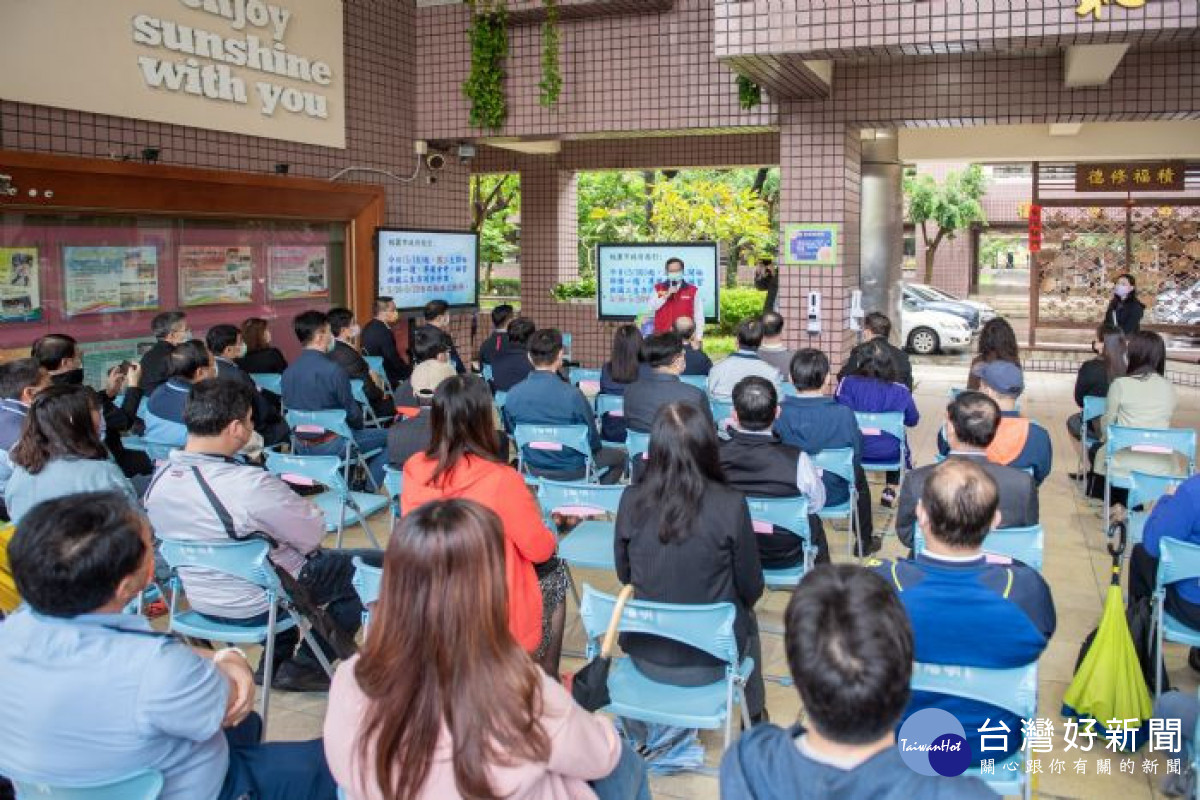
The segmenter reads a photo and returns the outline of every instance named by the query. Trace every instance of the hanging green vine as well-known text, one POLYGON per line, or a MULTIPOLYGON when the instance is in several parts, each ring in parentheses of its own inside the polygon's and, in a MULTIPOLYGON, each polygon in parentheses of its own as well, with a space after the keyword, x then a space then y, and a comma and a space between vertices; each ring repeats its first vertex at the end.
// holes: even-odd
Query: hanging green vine
POLYGON ((507 24, 507 11, 503 0, 473 0, 470 4, 472 12, 471 22, 468 34, 471 51, 471 70, 462 87, 464 94, 470 101, 469 123, 473 128, 499 130, 504 124, 507 114, 507 102, 504 86, 504 63, 509 51, 507 24))
POLYGON ((760 86, 751 79, 743 75, 738 74, 736 78, 740 105, 744 109, 752 109, 762 103, 762 90, 760 86))
POLYGON ((557 0, 543 0, 546 16, 541 28, 542 40, 542 54, 541 59, 542 77, 539 83, 540 96, 539 101, 542 106, 549 108, 558 102, 563 82, 560 69, 559 56, 560 37, 558 24, 559 16, 557 0))

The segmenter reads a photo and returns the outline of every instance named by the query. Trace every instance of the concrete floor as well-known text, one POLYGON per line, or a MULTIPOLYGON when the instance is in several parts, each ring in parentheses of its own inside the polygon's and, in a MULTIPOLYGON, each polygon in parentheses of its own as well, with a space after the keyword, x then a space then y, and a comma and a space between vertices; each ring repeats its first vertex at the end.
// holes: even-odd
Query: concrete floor
MULTIPOLYGON (((1041 516, 1047 534, 1044 574, 1051 585, 1058 614, 1058 630, 1040 662, 1040 716, 1053 720, 1055 751, 1040 756, 1043 774, 1035 776, 1035 795, 1044 798, 1117 798, 1135 800, 1162 796, 1156 789, 1167 768, 1166 760, 1143 749, 1135 756, 1134 774, 1120 772, 1121 759, 1095 746, 1091 753, 1065 752, 1062 734, 1061 700, 1073 674, 1075 660, 1084 637, 1097 625, 1112 563, 1105 550, 1099 506, 1082 498, 1065 476, 1075 468, 1075 456, 1064 427, 1066 417, 1076 410, 1071 399, 1073 375, 1031 374, 1022 410, 1050 430, 1055 450, 1054 472, 1041 488, 1041 516), (1097 761, 1111 757, 1111 775, 1098 775, 1097 761), (1066 762, 1063 774, 1051 774, 1054 758, 1066 762), (1082 757, 1086 763, 1086 775, 1077 775, 1075 762, 1082 757), (1156 771, 1147 775, 1143 759, 1156 771)), ((917 464, 929 463, 935 450, 935 438, 942 419, 948 388, 965 384, 965 366, 918 365, 916 394, 923 421, 909 436, 917 464)), ((273 694, 269 734, 271 739, 297 739, 320 736, 326 696, 279 693, 273 694)), ((692 774, 651 779, 654 797, 699 800, 718 797, 717 782, 710 774, 692 774)), ((784 725, 800 714, 799 700, 793 690, 768 681, 768 707, 772 719, 784 725)), ((1168 644, 1168 664, 1173 683, 1185 691, 1195 692, 1198 677, 1186 665, 1186 648, 1168 644)), ((1183 389, 1174 425, 1200 427, 1200 392, 1183 389)), ((780 636, 766 635, 763 643, 767 675, 787 674, 780 636)), ((760 607, 760 620, 777 624, 787 596, 774 593, 760 607)), ((615 575, 584 570, 575 576, 578 583, 588 582, 603 590, 616 590, 615 575)), ((565 649, 580 651, 584 641, 570 606, 565 649)), ((704 734, 709 766, 718 764, 721 752, 720 737, 704 734)), ((845 533, 829 532, 834 561, 846 560, 845 533)), ((885 539, 884 557, 899 556, 901 547, 894 538, 885 539)), ((346 546, 366 545, 362 532, 356 528, 347 535, 346 546)), ((887 510, 877 509, 877 528, 891 525, 887 510)), ((581 662, 564 657, 563 671, 574 671, 581 662)), ((386 515, 380 515, 375 530, 386 529, 386 515)))

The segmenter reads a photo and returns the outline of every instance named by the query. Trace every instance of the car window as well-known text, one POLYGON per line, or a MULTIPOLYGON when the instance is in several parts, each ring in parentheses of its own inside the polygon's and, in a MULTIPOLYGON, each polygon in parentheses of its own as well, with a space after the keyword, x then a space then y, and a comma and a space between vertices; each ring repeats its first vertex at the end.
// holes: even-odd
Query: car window
POLYGON ((909 287, 912 293, 918 298, 930 301, 940 300, 941 298, 935 294, 924 288, 909 287))

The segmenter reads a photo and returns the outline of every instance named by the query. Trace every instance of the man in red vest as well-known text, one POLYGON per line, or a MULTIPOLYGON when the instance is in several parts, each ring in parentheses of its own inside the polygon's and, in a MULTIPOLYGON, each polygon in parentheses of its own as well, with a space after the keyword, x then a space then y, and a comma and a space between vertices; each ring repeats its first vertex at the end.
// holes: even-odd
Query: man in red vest
POLYGON ((650 308, 654 314, 654 334, 670 332, 676 320, 682 317, 688 317, 696 322, 696 341, 702 339, 705 318, 703 300, 698 287, 684 280, 684 261, 674 256, 666 262, 666 280, 655 284, 655 293, 650 302, 650 308))

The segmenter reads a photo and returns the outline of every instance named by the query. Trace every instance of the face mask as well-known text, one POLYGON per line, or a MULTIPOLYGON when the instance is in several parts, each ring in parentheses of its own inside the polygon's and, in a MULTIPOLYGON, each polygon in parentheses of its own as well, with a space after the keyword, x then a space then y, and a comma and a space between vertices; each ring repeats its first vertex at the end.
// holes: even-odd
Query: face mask
POLYGON ((683 281, 683 277, 681 273, 667 273, 666 278, 667 278, 667 282, 673 285, 680 285, 683 281))
POLYGON ((84 369, 80 367, 51 376, 52 383, 56 385, 82 385, 84 380, 84 369))
POLYGON ((1133 287, 1126 285, 1117 285, 1114 290, 1114 294, 1118 297, 1124 299, 1133 291, 1133 287))

